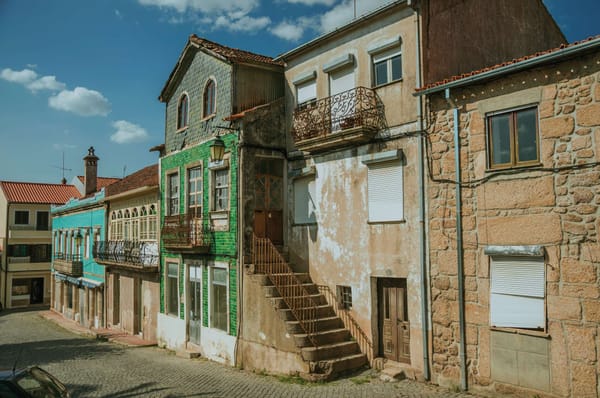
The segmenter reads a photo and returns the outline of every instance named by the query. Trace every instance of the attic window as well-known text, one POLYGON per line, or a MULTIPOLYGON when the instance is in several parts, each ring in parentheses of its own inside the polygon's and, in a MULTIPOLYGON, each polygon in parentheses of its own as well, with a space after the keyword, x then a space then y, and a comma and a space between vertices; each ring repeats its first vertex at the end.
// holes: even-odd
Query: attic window
POLYGON ((179 130, 187 127, 188 123, 188 114, 189 102, 188 95, 184 93, 180 97, 178 102, 177 119, 177 129, 179 130))
POLYGON ((215 102, 216 86, 214 79, 210 79, 207 83, 204 90, 203 99, 204 103, 203 108, 203 118, 209 117, 215 114, 216 110, 215 102))

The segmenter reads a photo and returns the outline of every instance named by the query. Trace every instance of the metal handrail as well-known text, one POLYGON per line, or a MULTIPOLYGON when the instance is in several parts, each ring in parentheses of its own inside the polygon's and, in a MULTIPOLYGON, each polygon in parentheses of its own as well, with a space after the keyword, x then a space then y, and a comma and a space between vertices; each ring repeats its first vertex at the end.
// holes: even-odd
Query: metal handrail
POLYGON ((253 243, 252 260, 255 267, 255 272, 265 274, 278 291, 281 297, 296 319, 309 340, 317 348, 319 344, 315 336, 318 332, 317 321, 317 308, 319 304, 295 274, 289 265, 281 255, 269 238, 260 238, 253 234, 253 243))
POLYGON ((59 260, 71 262, 81 262, 82 260, 82 255, 80 254, 67 254, 59 252, 58 252, 54 254, 54 258, 55 260, 59 260))
POLYGON ((93 257, 98 260, 144 267, 154 267, 158 266, 158 246, 157 242, 138 241, 118 240, 113 241, 100 241, 95 243, 93 249, 93 257))
POLYGON ((210 246, 212 237, 212 228, 208 225, 206 220, 196 217, 191 214, 178 214, 180 215, 165 216, 161 233, 162 240, 165 245, 180 245, 203 246, 210 246))
POLYGON ((328 303, 334 310, 336 314, 343 322, 346 329, 347 329, 358 344, 362 352, 365 353, 370 364, 372 364, 373 358, 373 343, 352 315, 350 310, 339 308, 339 302, 337 297, 329 287, 325 285, 317 285, 320 293, 324 295, 328 303))

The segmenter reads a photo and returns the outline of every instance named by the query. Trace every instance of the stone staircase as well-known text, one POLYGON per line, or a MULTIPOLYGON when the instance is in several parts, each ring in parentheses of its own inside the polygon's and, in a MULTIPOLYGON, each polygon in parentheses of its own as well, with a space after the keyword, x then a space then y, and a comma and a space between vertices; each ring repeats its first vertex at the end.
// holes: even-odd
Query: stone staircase
POLYGON ((294 273, 283 255, 273 246, 268 254, 254 258, 254 272, 259 276, 258 281, 262 286, 266 297, 270 300, 280 319, 285 323, 288 333, 293 336, 295 344, 300 351, 303 360, 309 364, 310 373, 302 377, 312 380, 325 380, 330 379, 341 373, 357 369, 368 363, 367 356, 361 352, 359 345, 344 326, 342 319, 338 317, 324 295, 320 293, 319 288, 312 280, 308 273, 294 273))

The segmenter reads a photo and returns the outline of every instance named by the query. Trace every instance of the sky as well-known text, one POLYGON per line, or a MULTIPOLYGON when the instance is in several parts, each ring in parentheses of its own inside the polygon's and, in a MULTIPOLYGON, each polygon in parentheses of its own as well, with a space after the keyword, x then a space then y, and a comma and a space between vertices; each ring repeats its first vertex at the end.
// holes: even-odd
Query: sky
MULTIPOLYGON (((31 0, 0 0, 0 180, 59 183, 64 174, 68 181, 83 173, 83 158, 91 145, 99 158, 99 176, 122 177, 158 161, 158 153, 148 149, 164 142, 164 126, 165 106, 157 98, 191 33, 219 43, 269 56, 277 56, 349 21, 355 13, 352 0, 31 0)), ((569 42, 600 34, 600 0, 543 0, 569 42)), ((391 0, 355 0, 358 16, 391 0)))

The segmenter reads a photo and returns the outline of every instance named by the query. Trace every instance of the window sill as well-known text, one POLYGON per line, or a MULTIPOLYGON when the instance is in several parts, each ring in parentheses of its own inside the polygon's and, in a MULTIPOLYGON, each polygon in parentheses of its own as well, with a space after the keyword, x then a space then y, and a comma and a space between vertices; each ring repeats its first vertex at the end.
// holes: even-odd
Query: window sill
POLYGON ((510 170, 526 170, 532 168, 539 167, 543 166, 541 162, 537 162, 535 163, 519 165, 511 166, 513 165, 493 167, 495 168, 493 168, 487 167, 485 171, 487 173, 491 173, 510 170))
POLYGON ((495 331, 514 334, 524 335, 543 338, 549 339, 552 337, 545 331, 539 331, 535 330, 523 329, 507 327, 500 327, 490 326, 490 331, 495 331))
POLYGON ((313 226, 317 226, 318 224, 318 222, 314 221, 316 222, 303 222, 293 223, 292 226, 293 227, 313 226))
POLYGON ((375 90, 377 90, 381 88, 384 88, 393 84, 403 82, 403 78, 402 78, 392 81, 379 85, 374 85, 371 87, 375 90))
POLYGON ((185 126, 183 127, 182 127, 178 129, 176 129, 176 131, 174 132, 179 133, 186 131, 187 130, 189 126, 185 126))
POLYGON ((215 116, 216 118, 216 113, 217 112, 213 113, 207 116, 204 117, 199 121, 203 122, 208 121, 214 118, 215 116))
POLYGON ((367 223, 367 224, 371 225, 386 224, 402 224, 406 223, 406 219, 402 219, 400 220, 381 221, 372 221, 368 220, 367 223))

